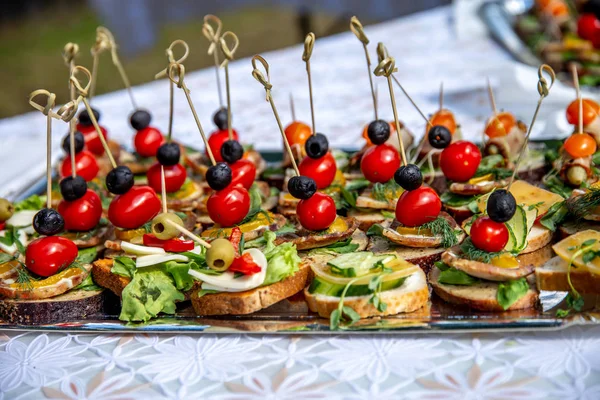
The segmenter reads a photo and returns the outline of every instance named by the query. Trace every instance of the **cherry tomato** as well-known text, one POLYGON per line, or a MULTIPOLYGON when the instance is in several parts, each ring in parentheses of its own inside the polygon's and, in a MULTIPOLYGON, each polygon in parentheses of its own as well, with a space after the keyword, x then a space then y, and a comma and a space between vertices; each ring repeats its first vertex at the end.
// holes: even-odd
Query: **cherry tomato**
POLYGON ((232 172, 232 178, 231 185, 240 185, 249 190, 253 183, 256 177, 256 168, 253 162, 247 159, 241 159, 230 165, 232 172))
POLYGON ((393 178, 394 174, 400 165, 400 156, 397 149, 390 145, 385 143, 380 145, 370 147, 365 152, 361 160, 361 170, 366 179, 374 183, 384 183, 393 178))
POLYGON ((489 119, 485 130, 485 134, 490 138, 500 137, 505 136, 511 131, 516 124, 516 120, 514 116, 510 113, 506 112, 501 112, 494 116, 489 119))
MULTIPOLYGON (((183 185, 187 177, 186 169, 180 164, 176 164, 172 166, 164 166, 165 176, 165 185, 167 193, 173 193, 178 191, 183 185)), ((148 169, 147 174, 148 185, 160 195, 162 187, 161 180, 161 167, 160 163, 156 162, 148 169)))
MULTIPOLYGON (((93 154, 88 151, 84 150, 76 154, 75 158, 76 166, 76 174, 84 178, 88 182, 94 179, 97 175, 99 171, 99 167, 96 159, 93 154)), ((61 167, 61 176, 64 177, 72 175, 71 160, 70 155, 63 160, 61 167)))
POLYGON ((65 229, 72 231, 88 231, 97 226, 102 216, 102 203, 99 196, 93 191, 88 189, 84 196, 76 200, 72 201, 61 200, 57 209, 64 219, 65 229))
POLYGON ((590 135, 586 133, 573 133, 564 143, 564 149, 570 156, 574 158, 578 158, 587 157, 592 155, 596 152, 597 148, 597 144, 595 139, 590 135))
POLYGON ((77 246, 70 240, 60 236, 50 236, 39 238, 30 243, 27 248, 25 256, 26 260, 24 265, 33 273, 43 277, 48 277, 69 266, 77 258, 78 252, 77 246))
MULTIPOLYGON (((366 124, 363 130, 362 136, 366 141, 366 146, 373 146, 373 144, 368 136, 368 128, 369 124, 366 124)), ((396 134, 395 124, 394 120, 389 122, 390 130, 390 138, 391 136, 396 134)))
POLYGON ((240 223, 246 216, 250 208, 250 197, 247 190, 240 186, 229 185, 227 188, 213 193, 209 198, 207 202, 208 213, 211 219, 222 227, 229 227, 240 223))
POLYGON ((420 226, 437 218, 441 210, 442 205, 439 196, 434 190, 429 187, 422 186, 417 189, 409 191, 404 191, 400 197, 397 203, 395 212, 396 218, 399 222, 408 227, 413 227, 420 226))
MULTIPOLYGON (((208 142, 216 162, 220 162, 224 161, 221 155, 221 148, 224 142, 229 140, 229 134, 227 129, 225 130, 218 130, 211 133, 208 139, 208 142)), ((232 129, 232 135, 235 141, 239 141, 239 137, 237 131, 234 129, 232 129)), ((208 155, 208 152, 205 153, 208 155)))
POLYGON ((138 154, 143 157, 152 157, 156 156, 158 149, 165 141, 165 140, 162 134, 158 129, 151 127, 147 127, 135 133, 134 142, 134 146, 138 154))
POLYGON ((310 177, 315 180, 318 189, 326 189, 333 181, 337 172, 337 168, 335 160, 330 151, 326 155, 318 159, 313 159, 309 157, 305 157, 301 162, 298 167, 301 175, 310 177))
POLYGON ((118 195, 114 197, 109 207, 108 213, 108 217, 111 223, 117 227, 124 229, 134 229, 139 228, 158 214, 161 210, 161 202, 153 189, 148 186, 133 186, 129 191, 122 195, 118 195))
POLYGON ((449 130, 451 134, 455 133, 457 126, 454 116, 452 112, 446 109, 442 109, 435 113, 430 119, 430 121, 433 126, 438 125, 444 126, 449 130))
MULTIPOLYGON (((89 126, 85 126, 78 124, 77 129, 83 134, 85 142, 85 148, 92 153, 97 156, 102 156, 105 151, 100 138, 95 129, 93 125, 89 126)), ((107 130, 103 127, 99 126, 102 134, 105 139, 108 140, 107 130)))
POLYGON ((312 131, 310 126, 302 122, 298 121, 294 121, 286 127, 284 131, 289 144, 292 145, 297 144, 303 147, 308 138, 312 135, 312 131))
POLYGON ((440 156, 440 166, 446 178, 452 181, 464 182, 472 178, 476 172, 481 160, 481 153, 478 147, 473 143, 466 141, 458 141, 451 144, 443 150, 440 156))
POLYGON ((498 252, 503 250, 509 239, 509 235, 508 230, 504 223, 495 222, 486 216, 477 219, 473 224, 471 228, 470 235, 471 240, 474 246, 484 251, 491 252, 498 252))
POLYGON ((577 33, 581 38, 586 40, 593 41, 596 36, 600 33, 600 22, 596 16, 592 13, 583 13, 579 18, 577 24, 577 33))
MULTIPOLYGON (((593 100, 584 98, 582 99, 583 117, 583 126, 587 125, 594 121, 600 112, 600 105, 593 100)), ((580 100, 576 99, 569 104, 566 111, 566 116, 569 123, 577 126, 579 122, 579 101, 580 100)))
POLYGON ((562 0, 558 0, 556 1, 551 2, 544 8, 544 12, 548 13, 555 17, 569 16, 569 9, 567 5, 562 0))
POLYGON ((298 203, 296 210, 298 219, 301 225, 307 230, 318 231, 329 228, 336 218, 336 208, 334 200, 328 195, 320 192, 317 192, 308 199, 302 200, 298 203))

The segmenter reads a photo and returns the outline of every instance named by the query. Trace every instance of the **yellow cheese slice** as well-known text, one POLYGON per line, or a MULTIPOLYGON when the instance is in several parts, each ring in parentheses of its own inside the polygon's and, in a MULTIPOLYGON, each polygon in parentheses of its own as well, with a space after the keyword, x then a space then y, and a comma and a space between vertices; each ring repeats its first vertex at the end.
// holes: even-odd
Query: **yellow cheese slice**
MULTIPOLYGON (((258 213, 254 219, 244 224, 238 225, 242 233, 250 232, 263 226, 269 225, 274 219, 274 215, 269 211, 268 216, 261 212, 262 213, 258 213)), ((230 237, 233 227, 227 228, 222 228, 219 224, 215 224, 214 226, 202 232, 200 236, 207 237, 230 237)))
MULTIPOLYGON (((515 198, 517 205, 523 205, 528 206, 535 205, 538 211, 538 215, 542 215, 546 213, 551 206, 558 202, 564 201, 563 200, 562 196, 543 189, 521 180, 516 180, 512 185, 510 191, 515 198)), ((486 195, 479 198, 477 202, 479 210, 484 213, 489 195, 486 195)))
POLYGON ((338 216, 334 221, 331 226, 327 229, 328 233, 340 233, 345 232, 348 228, 346 221, 338 216))
POLYGON ((579 268, 584 268, 595 274, 600 274, 600 257, 596 257, 586 264, 583 260, 583 255, 581 252, 577 257, 573 258, 575 253, 581 250, 582 244, 587 241, 592 242, 588 249, 592 251, 600 251, 600 232, 595 230, 585 230, 570 236, 557 243, 553 247, 553 249, 557 255, 567 262, 569 262, 573 259, 572 266, 579 268))
POLYGON ((519 267, 519 263, 518 259, 510 254, 506 253, 504 253, 500 255, 493 258, 492 258, 490 263, 495 266, 503 268, 517 268, 519 267))
POLYGON ((479 183, 490 181, 493 181, 494 179, 494 175, 490 173, 476 178, 472 178, 466 183, 470 184, 475 185, 479 183))

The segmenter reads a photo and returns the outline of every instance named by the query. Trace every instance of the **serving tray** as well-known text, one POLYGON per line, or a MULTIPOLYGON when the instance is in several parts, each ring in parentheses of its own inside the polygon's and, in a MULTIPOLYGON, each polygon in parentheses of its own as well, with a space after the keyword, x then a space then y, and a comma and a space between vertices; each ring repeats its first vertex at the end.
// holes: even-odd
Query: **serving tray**
MULTIPOLYGON (((600 324, 600 295, 584 295, 585 304, 581 312, 562 318, 555 317, 557 309, 568 309, 565 299, 567 292, 540 292, 540 307, 536 309, 513 311, 500 313, 478 312, 465 307, 448 304, 432 293, 430 303, 422 309, 410 314, 405 314, 389 317, 364 319, 351 326, 345 327, 335 331, 329 329, 329 321, 309 311, 301 293, 258 312, 243 316, 197 317, 189 302, 179 303, 176 316, 162 316, 143 324, 128 324, 119 320, 119 298, 105 289, 104 294, 104 310, 99 313, 90 314, 81 319, 41 325, 27 325, 6 323, 0 320, 0 329, 27 331, 57 331, 80 332, 100 331, 121 332, 146 332, 241 333, 281 333, 346 334, 372 332, 377 334, 396 333, 433 332, 442 333, 498 331, 557 330, 576 325, 587 325, 600 324)), ((24 192, 18 197, 24 198, 34 193, 43 193, 46 179, 42 179, 24 192)), ((281 160, 282 153, 264 153, 263 157, 269 161, 281 160)))

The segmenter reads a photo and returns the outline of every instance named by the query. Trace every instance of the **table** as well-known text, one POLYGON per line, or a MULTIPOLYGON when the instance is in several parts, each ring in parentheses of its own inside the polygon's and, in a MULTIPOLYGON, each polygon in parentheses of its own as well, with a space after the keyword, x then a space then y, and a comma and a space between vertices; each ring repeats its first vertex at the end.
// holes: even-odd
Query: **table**
MULTIPOLYGON (((600 327, 574 328, 560 332, 491 334, 345 336, 217 335, 139 335, 0 332, 0 398, 106 399, 141 398, 229 398, 234 399, 291 398, 490 398, 528 398, 595 399, 600 397, 600 327)), ((444 80, 447 104, 455 111, 467 138, 477 139, 488 110, 484 76, 489 75, 497 91, 498 103, 528 121, 535 105, 535 71, 515 64, 485 36, 460 41, 453 35, 452 8, 441 8, 371 27, 366 30, 373 44, 382 39, 398 62, 398 77, 426 112, 436 111, 439 81, 444 80)), ((318 40, 312 57, 318 130, 328 133, 332 146, 359 147, 363 124, 373 118, 362 48, 350 33, 318 40)), ((0 121, 0 156, 9 167, 0 170, 1 196, 21 190, 24 180, 43 174, 44 144, 44 120, 37 112, 0 121)), ((261 86, 252 79, 249 59, 243 59, 231 64, 234 122, 243 139, 262 150, 281 148, 280 138, 261 86)), ((299 46, 264 54, 270 64, 275 100, 285 121, 289 120, 288 92, 294 92, 298 117, 309 120, 306 80, 299 46)), ((123 91, 94 98, 94 103, 103 113, 102 121, 113 138, 129 144, 132 133, 127 123, 128 99, 123 91)), ((565 135, 564 106, 574 94, 558 84, 545 104, 535 135, 565 135)), ((186 78, 201 118, 207 126, 218 102, 212 69, 189 73, 186 78)), ((167 122, 168 83, 160 80, 133 89, 139 102, 153 111, 155 125, 164 130, 167 122)), ((175 139, 199 147, 199 137, 182 95, 176 99, 175 139)), ((415 133, 422 134, 425 125, 396 87, 401 117, 415 133)), ((379 80, 380 114, 390 119, 389 98, 383 81, 379 80)), ((55 150, 59 150, 60 135, 55 135, 55 150)), ((67 129, 55 122, 58 133, 67 129)))

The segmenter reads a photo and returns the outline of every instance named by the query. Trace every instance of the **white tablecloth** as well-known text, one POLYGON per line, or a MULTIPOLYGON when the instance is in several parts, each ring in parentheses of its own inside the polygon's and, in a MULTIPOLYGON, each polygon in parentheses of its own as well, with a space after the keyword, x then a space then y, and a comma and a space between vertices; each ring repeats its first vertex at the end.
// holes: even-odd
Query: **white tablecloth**
MULTIPOLYGON (((386 335, 382 336, 238 336, 47 334, 6 332, 0 335, 0 398, 109 399, 168 397, 187 399, 192 398, 379 398, 493 399, 520 398, 600 399, 600 328, 575 328, 560 332, 537 334, 386 335)), ((489 110, 484 86, 488 74, 496 88, 499 107, 509 109, 528 122, 536 100, 536 71, 515 64, 487 37, 456 40, 451 8, 443 8, 368 28, 372 53, 377 42, 384 40, 399 69, 397 75, 426 113, 436 111, 438 85, 444 80, 447 105, 455 111, 467 137, 477 139, 489 110)), ((372 119, 371 101, 361 45, 351 33, 318 40, 312 57, 317 129, 328 134, 332 146, 359 147, 362 126, 372 119)), ((0 160, 0 196, 17 191, 25 180, 44 173, 44 119, 38 112, 0 121, 0 160)), ((280 149, 281 140, 261 86, 252 79, 250 61, 244 58, 231 64, 234 122, 243 140, 261 149, 280 149)), ((288 92, 294 92, 298 117, 309 122, 309 108, 301 45, 265 54, 270 64, 274 97, 283 119, 289 121, 288 92)), ((112 137, 129 144, 133 133, 126 120, 131 107, 124 91, 97 97, 93 102, 102 112, 102 122, 112 137)), ((536 131, 537 137, 559 136, 568 133, 562 110, 573 95, 570 89, 556 86, 547 100, 536 131)), ((213 69, 189 73, 186 78, 204 126, 211 127, 210 117, 218 105, 213 69)), ((153 112, 155 125, 164 130, 168 114, 168 83, 160 80, 134 89, 139 103, 153 112)), ((199 136, 182 94, 177 94, 174 138, 201 148, 199 136)), ((424 123, 396 87, 401 117, 415 133, 423 132, 424 123)), ((382 117, 392 117, 384 81, 377 78, 382 117)), ((56 121, 55 151, 67 127, 56 121)))

